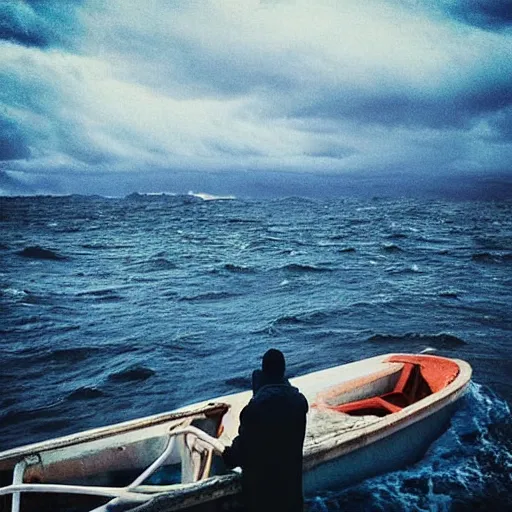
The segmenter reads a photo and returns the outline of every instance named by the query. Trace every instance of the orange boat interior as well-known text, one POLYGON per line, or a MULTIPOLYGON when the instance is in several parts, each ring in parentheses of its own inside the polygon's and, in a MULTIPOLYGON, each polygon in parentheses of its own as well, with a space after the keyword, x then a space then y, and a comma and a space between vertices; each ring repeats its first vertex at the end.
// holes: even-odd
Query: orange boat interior
POLYGON ((354 416, 372 415, 382 417, 399 411, 444 388, 456 378, 459 372, 459 366, 453 361, 435 356, 413 356, 398 355, 388 358, 385 362, 402 363, 403 367, 394 388, 390 391, 374 396, 337 405, 322 404, 327 408, 354 416))

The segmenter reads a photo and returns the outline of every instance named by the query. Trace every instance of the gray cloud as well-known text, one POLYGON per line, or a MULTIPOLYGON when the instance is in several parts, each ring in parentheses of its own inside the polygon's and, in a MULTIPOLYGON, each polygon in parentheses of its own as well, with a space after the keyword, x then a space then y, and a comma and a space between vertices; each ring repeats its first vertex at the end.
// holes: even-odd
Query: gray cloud
POLYGON ((46 48, 54 46, 69 46, 75 38, 81 31, 77 16, 77 8, 82 4, 82 0, 71 0, 64 2, 57 0, 27 0, 21 1, 7 0, 0 3, 0 40, 6 40, 26 46, 32 46, 42 48, 46 48))
POLYGON ((27 173, 5 170, 0 170, 0 195, 22 195, 45 194, 58 194, 63 193, 64 189, 62 185, 62 179, 57 179, 53 176, 49 176, 44 173, 40 174, 27 173))
POLYGON ((509 0, 442 0, 443 7, 452 15, 458 19, 468 24, 487 29, 496 30, 505 29, 512 26, 512 8, 509 0))
POLYGON ((468 128, 482 116, 506 109, 512 104, 512 89, 511 85, 512 65, 500 75, 488 78, 477 77, 463 88, 456 88, 447 83, 437 90, 396 86, 369 93, 355 89, 344 89, 332 88, 316 91, 311 98, 304 98, 299 94, 293 104, 293 116, 304 117, 359 120, 363 122, 394 126, 398 125, 411 127, 450 128, 468 128))
POLYGON ((494 137, 497 141, 506 142, 512 142, 512 107, 499 111, 495 116, 490 118, 489 123, 491 130, 491 137, 494 137))
POLYGON ((8 119, 2 119, 0 116, 0 161, 16 160, 29 158, 31 153, 24 135, 16 123, 8 119))

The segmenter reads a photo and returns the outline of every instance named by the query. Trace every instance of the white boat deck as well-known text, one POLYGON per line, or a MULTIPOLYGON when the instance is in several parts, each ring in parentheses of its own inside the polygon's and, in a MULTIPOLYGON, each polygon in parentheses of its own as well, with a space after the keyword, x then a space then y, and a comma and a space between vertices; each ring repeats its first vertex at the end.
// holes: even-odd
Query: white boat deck
POLYGON ((358 430, 363 429, 382 420, 383 419, 376 416, 352 416, 334 411, 325 409, 314 409, 309 412, 307 427, 305 442, 304 442, 306 449, 311 449, 315 445, 325 442, 328 438, 339 437, 349 433, 353 433, 358 430))

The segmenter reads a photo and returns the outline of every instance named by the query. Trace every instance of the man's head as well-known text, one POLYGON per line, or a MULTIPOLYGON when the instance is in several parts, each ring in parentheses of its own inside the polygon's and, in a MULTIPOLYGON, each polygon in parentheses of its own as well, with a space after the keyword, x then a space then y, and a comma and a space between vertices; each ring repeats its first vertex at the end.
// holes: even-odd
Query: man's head
POLYGON ((285 369, 285 360, 284 356, 282 352, 276 349, 269 349, 264 355, 262 361, 262 370, 264 374, 273 379, 281 379, 284 377, 285 369))

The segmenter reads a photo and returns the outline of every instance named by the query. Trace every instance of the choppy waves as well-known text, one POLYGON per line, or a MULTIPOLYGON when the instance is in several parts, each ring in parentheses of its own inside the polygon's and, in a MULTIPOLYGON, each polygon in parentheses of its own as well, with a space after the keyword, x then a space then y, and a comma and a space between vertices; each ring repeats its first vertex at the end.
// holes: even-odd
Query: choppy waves
POLYGON ((408 333, 401 335, 377 334, 372 336, 367 340, 370 342, 375 342, 385 344, 398 344, 406 346, 412 343, 417 343, 424 344, 427 346, 433 346, 437 348, 445 348, 456 347, 466 345, 466 342, 458 337, 450 334, 444 333, 434 334, 434 335, 419 333, 408 333))
POLYGON ((48 249, 38 246, 30 246, 25 248, 17 253, 18 254, 23 257, 28 258, 46 260, 66 260, 67 258, 54 250, 48 249))
POLYGON ((476 262, 485 263, 492 263, 496 264, 505 263, 512 263, 512 252, 500 253, 483 252, 479 253, 474 253, 472 256, 472 260, 476 262))
POLYGON ((148 379, 155 374, 155 371, 150 368, 145 367, 140 365, 135 365, 133 366, 114 373, 109 376, 109 379, 116 382, 133 382, 140 381, 148 379))
POLYGON ((198 401, 250 388, 250 374, 267 348, 274 345, 285 352, 290 377, 382 353, 431 351, 471 362, 476 382, 451 428, 416 467, 310 500, 311 510, 405 510, 408 503, 420 510, 465 510, 495 499, 510 483, 497 468, 510 464, 510 437, 505 400, 512 401, 511 315, 512 281, 510 274, 512 203, 460 203, 377 199, 371 200, 307 201, 297 198, 264 202, 205 200, 192 196, 134 196, 124 199, 70 197, 0 198, 0 321, 1 345, 0 449, 168 410, 198 401))

